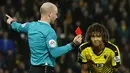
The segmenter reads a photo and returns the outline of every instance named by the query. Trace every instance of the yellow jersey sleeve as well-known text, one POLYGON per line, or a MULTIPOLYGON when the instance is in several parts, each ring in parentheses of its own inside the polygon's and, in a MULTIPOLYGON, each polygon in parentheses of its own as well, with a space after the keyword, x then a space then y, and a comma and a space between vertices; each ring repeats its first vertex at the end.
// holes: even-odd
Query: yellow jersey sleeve
POLYGON ((121 62, 120 52, 117 46, 111 43, 111 44, 115 46, 116 50, 111 53, 112 59, 112 66, 118 66, 122 63, 121 62))
POLYGON ((84 49, 81 53, 82 63, 86 63, 87 62, 86 51, 84 49))
POLYGON ((79 54, 80 52, 80 57, 79 60, 80 58, 80 63, 86 63, 87 62, 86 51, 85 49, 89 46, 90 46, 90 43, 86 42, 82 44, 81 44, 79 48, 80 50, 79 54))
POLYGON ((112 55, 112 66, 116 66, 116 63, 114 59, 115 55, 114 52, 110 55, 112 55))

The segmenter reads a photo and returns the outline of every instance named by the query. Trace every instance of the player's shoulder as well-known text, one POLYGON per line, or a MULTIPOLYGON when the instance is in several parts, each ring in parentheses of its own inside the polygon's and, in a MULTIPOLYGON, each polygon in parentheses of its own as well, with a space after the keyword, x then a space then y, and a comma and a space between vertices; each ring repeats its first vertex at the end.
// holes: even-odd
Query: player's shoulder
POLYGON ((84 50, 86 48, 91 46, 90 42, 86 42, 82 43, 79 47, 80 51, 84 50))
POLYGON ((105 47, 109 48, 114 51, 118 49, 118 46, 115 44, 109 41, 105 43, 105 47))

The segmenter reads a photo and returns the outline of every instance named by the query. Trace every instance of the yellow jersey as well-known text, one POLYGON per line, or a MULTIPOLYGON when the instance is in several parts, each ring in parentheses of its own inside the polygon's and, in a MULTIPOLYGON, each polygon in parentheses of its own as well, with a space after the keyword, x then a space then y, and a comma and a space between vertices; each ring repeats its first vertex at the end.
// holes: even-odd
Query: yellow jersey
POLYGON ((121 62, 120 57, 120 53, 118 47, 114 44, 110 42, 106 42, 108 43, 105 43, 105 47, 103 51, 100 55, 96 55, 93 51, 92 46, 91 48, 91 43, 85 43, 81 44, 81 46, 79 48, 79 54, 80 52, 79 56, 80 54, 79 61, 82 65, 83 64, 87 63, 88 67, 90 73, 113 73, 113 68, 116 67, 120 66, 121 62))

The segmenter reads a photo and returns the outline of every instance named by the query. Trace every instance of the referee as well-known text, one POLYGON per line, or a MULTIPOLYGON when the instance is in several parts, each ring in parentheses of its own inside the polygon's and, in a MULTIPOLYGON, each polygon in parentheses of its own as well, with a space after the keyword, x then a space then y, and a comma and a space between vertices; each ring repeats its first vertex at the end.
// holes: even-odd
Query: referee
POLYGON ((55 59, 60 56, 70 51, 74 47, 80 44, 82 40, 82 36, 81 35, 77 35, 71 43, 69 43, 66 45, 59 47, 58 48, 56 32, 54 30, 51 26, 50 24, 54 24, 55 21, 57 17, 58 9, 54 4, 49 2, 45 2, 40 8, 40 12, 41 16, 40 20, 36 21, 28 22, 24 23, 24 24, 16 22, 15 20, 8 15, 6 14, 7 18, 8 16, 7 23, 11 26, 13 30, 15 30, 19 32, 24 32, 28 34, 28 39, 31 55, 31 60, 30 58, 31 64, 31 65, 29 73, 55 73, 55 72, 54 68, 56 64, 55 59))

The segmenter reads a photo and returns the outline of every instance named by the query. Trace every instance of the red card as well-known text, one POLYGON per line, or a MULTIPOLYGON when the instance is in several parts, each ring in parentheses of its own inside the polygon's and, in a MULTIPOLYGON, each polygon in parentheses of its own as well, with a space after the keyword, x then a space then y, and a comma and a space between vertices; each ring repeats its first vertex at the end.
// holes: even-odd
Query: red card
POLYGON ((81 34, 82 36, 82 32, 79 26, 75 31, 76 35, 80 35, 81 34))

